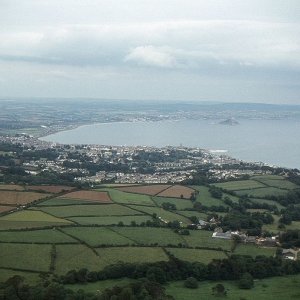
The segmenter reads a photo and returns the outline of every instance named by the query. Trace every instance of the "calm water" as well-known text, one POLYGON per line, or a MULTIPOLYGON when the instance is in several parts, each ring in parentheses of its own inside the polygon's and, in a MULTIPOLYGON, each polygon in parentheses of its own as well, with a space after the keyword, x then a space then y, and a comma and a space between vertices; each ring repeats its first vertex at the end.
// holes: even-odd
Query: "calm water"
POLYGON ((77 144, 127 145, 137 145, 164 146, 169 145, 178 146, 181 144, 185 146, 200 147, 206 149, 219 149, 228 150, 228 154, 234 157, 248 161, 260 161, 281 166, 295 168, 300 168, 300 121, 296 120, 241 120, 240 125, 234 126, 230 126, 215 124, 211 121, 201 120, 181 120, 179 121, 145 122, 123 123, 113 123, 99 124, 83 126, 73 130, 56 133, 43 138, 44 140, 62 143, 77 144))

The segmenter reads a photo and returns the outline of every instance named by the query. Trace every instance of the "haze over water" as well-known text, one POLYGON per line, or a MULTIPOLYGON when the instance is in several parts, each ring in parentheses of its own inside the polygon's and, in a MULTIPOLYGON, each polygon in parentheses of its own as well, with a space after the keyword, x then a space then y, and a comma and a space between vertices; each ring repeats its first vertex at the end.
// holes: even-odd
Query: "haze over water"
POLYGON ((106 123, 82 126, 72 130, 60 132, 42 138, 43 140, 68 144, 86 144, 119 145, 135 146, 139 145, 154 146, 160 147, 169 145, 174 146, 180 145, 213 150, 228 150, 228 155, 247 161, 259 161, 284 167, 295 168, 300 168, 300 120, 239 120, 240 124, 236 126, 228 126, 215 123, 211 120, 180 120, 178 121, 142 122, 114 123, 106 123))

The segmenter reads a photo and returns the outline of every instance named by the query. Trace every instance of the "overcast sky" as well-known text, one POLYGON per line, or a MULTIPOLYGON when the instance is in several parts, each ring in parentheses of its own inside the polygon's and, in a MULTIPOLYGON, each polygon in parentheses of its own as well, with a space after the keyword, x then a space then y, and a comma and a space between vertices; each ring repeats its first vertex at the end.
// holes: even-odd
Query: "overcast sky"
POLYGON ((197 100, 208 101, 256 102, 300 104, 300 0, 82 0, 0 0, 0 97, 84 97, 128 99, 197 100))

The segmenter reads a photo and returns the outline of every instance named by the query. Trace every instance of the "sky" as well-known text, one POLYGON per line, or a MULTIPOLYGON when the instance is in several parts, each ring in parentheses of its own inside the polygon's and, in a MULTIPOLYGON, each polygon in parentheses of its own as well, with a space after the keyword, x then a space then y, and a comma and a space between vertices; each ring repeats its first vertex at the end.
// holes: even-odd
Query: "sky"
POLYGON ((229 102, 250 102, 300 104, 300 0, 81 0, 0 0, 0 98, 11 97, 65 97, 148 100, 220 101, 229 102))

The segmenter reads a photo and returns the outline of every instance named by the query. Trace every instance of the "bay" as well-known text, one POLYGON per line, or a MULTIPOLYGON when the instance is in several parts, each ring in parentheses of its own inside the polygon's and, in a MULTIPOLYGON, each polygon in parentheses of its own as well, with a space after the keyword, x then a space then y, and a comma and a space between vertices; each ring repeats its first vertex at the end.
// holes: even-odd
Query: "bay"
POLYGON ((52 142, 68 144, 91 144, 129 146, 154 146, 158 147, 169 146, 176 146, 199 147, 205 149, 216 150, 227 150, 230 156, 247 161, 258 161, 279 166, 293 168, 300 168, 300 120, 246 120, 239 120, 240 124, 235 126, 221 125, 211 120, 187 120, 171 121, 149 122, 125 122, 105 123, 82 126, 72 130, 59 132, 42 138, 44 140, 52 142))

